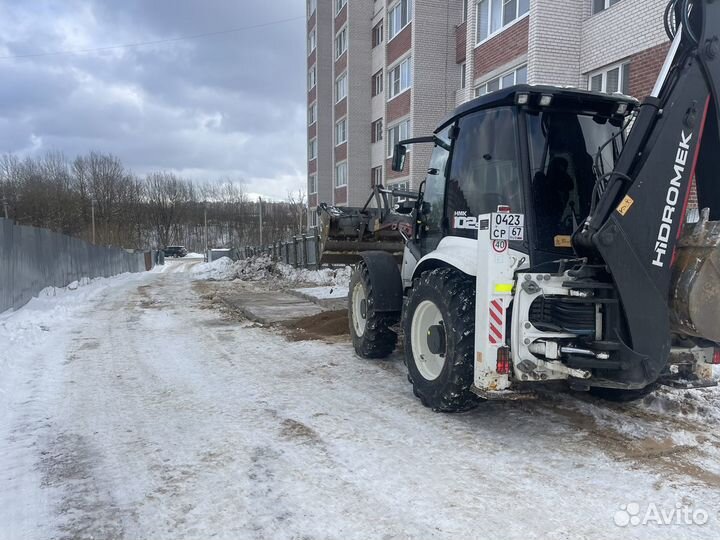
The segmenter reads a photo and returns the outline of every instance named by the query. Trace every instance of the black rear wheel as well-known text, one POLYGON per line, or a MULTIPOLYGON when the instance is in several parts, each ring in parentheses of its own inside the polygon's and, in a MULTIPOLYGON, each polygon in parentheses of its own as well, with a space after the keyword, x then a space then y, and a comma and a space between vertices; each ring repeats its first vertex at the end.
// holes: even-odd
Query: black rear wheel
POLYGON ((423 273, 415 282, 409 296, 403 320, 405 362, 408 368, 408 379, 412 383, 415 396, 426 406, 441 412, 459 412, 474 408, 480 400, 470 391, 473 382, 474 331, 475 323, 475 284, 470 277, 453 268, 442 268, 423 273))
POLYGON ((360 262, 353 274, 350 284, 348 300, 348 310, 349 328, 356 353, 363 358, 372 359, 385 358, 391 354, 396 347, 397 339, 397 333, 390 328, 399 322, 400 313, 375 312, 375 305, 376 301, 368 269, 365 263, 360 262))

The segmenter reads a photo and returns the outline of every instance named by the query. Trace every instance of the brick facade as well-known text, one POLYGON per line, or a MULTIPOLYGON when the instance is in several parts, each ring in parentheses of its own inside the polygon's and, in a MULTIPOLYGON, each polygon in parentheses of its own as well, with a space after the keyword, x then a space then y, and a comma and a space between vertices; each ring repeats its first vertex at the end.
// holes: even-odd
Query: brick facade
POLYGON ((347 21, 348 17, 348 8, 347 3, 337 15, 334 22, 334 30, 336 34, 339 31, 347 21))
POLYGON ((628 58, 641 51, 666 43, 668 39, 664 31, 663 18, 667 0, 622 0, 604 11, 592 16, 589 1, 586 6, 586 12, 581 26, 582 36, 580 59, 580 71, 585 74, 628 58))
POLYGON ((475 79, 481 79, 483 75, 490 72, 499 67, 504 65, 520 56, 527 54, 528 48, 529 16, 525 18, 474 49, 474 65, 475 79))
POLYGON ((334 117, 336 121, 347 115, 347 98, 346 98, 335 104, 334 109, 334 117))
POLYGON ((411 109, 411 102, 412 90, 410 89, 395 97, 387 103, 386 114, 386 127, 390 127, 395 120, 409 114, 411 109))
POLYGON ((642 100, 651 93, 669 50, 671 44, 667 43, 650 48, 633 56, 630 61, 630 94, 642 100))
POLYGON ((334 188, 334 203, 337 205, 346 204, 348 200, 347 195, 347 186, 343 186, 338 188, 334 188))
POLYGON ((308 61, 307 63, 308 69, 313 66, 316 62, 316 50, 313 50, 308 57, 308 61))
POLYGON ((312 12, 314 13, 308 18, 307 24, 307 28, 308 34, 316 25, 316 18, 317 20, 316 12, 312 12))
POLYGON ((412 23, 410 23, 386 45, 386 61, 387 65, 391 65, 411 49, 412 45, 412 23))
POLYGON ((346 142, 338 146, 335 146, 334 151, 334 157, 335 163, 341 162, 346 160, 348 156, 348 146, 346 142))
POLYGON ((467 37, 467 22, 463 22, 462 24, 456 27, 455 36, 455 50, 456 48, 455 62, 459 64, 465 61, 466 57, 467 37))
POLYGON ((348 53, 346 52, 338 58, 335 62, 334 70, 336 75, 337 76, 341 75, 347 68, 348 57, 348 53))

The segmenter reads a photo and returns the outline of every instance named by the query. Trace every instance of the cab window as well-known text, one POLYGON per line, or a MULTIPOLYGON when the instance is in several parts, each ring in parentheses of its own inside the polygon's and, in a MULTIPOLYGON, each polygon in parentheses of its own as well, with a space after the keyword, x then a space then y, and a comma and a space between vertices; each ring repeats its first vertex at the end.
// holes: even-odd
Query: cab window
POLYGON ((516 141, 515 114, 511 108, 498 108, 469 115, 460 119, 458 137, 455 142, 449 181, 447 185, 446 210, 450 235, 477 238, 477 219, 479 215, 495 212, 499 206, 507 206, 515 213, 523 213, 523 203, 517 156, 516 141))

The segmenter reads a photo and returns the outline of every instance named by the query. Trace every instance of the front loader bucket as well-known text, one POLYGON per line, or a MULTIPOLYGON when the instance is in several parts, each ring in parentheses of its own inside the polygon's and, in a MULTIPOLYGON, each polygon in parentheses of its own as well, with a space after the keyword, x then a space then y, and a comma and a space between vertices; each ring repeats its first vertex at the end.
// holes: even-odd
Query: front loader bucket
POLYGON ((674 331, 682 335, 697 337, 720 343, 720 221, 709 221, 709 209, 704 209, 698 223, 686 226, 678 243, 676 253, 677 257, 673 269, 673 277, 670 302, 671 312, 671 326, 674 331))
POLYGON ((366 208, 331 207, 323 209, 320 215, 320 264, 356 264, 360 259, 360 253, 367 251, 385 251, 401 259, 404 247, 404 240, 399 231, 402 227, 410 227, 410 217, 393 213, 381 220, 381 210, 374 208, 366 208))

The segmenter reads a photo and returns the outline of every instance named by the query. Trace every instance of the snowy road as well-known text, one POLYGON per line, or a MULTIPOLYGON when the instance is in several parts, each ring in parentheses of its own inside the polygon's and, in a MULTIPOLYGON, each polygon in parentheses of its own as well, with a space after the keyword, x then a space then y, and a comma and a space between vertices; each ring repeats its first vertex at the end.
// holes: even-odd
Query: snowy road
POLYGON ((720 420, 711 412, 695 419, 691 411, 655 412, 637 406, 613 407, 565 396, 529 403, 490 403, 464 415, 440 415, 424 409, 411 394, 399 355, 387 362, 367 362, 355 358, 348 343, 291 342, 275 331, 232 320, 202 298, 186 273, 172 271, 119 278, 34 304, 0 320, 0 507, 0 539, 329 538, 717 538, 720 531, 720 420), (706 524, 616 526, 614 514, 629 503, 638 503, 642 515, 650 504, 668 512, 687 504, 708 514, 706 524))

